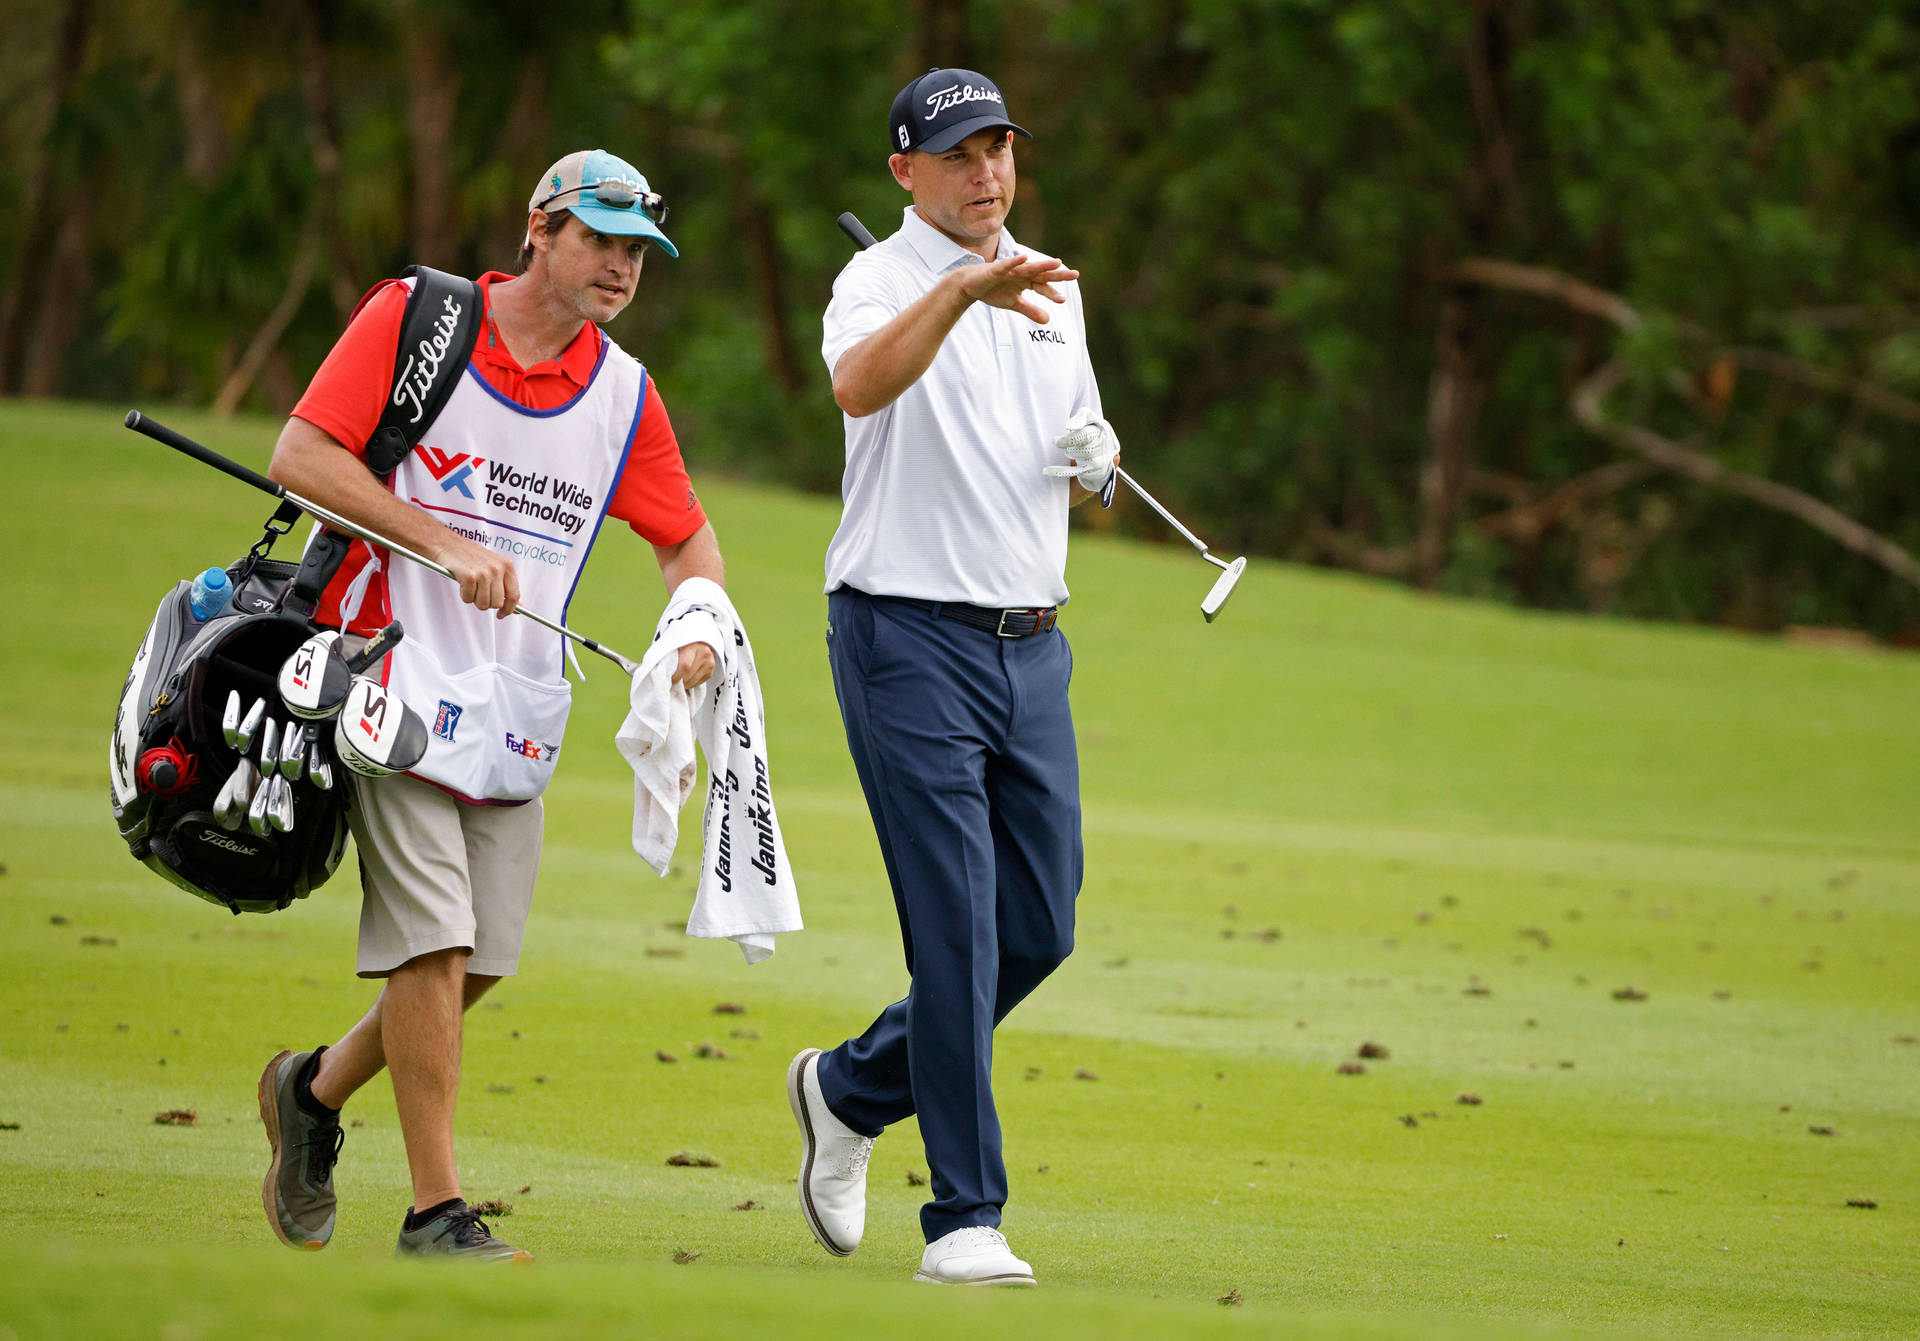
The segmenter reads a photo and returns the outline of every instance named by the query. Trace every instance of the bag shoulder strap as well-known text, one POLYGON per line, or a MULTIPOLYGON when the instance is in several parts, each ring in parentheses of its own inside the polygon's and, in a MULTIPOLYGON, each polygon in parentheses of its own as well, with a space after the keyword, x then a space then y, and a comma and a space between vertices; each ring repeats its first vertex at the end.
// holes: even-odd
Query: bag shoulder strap
POLYGON ((417 446, 457 387, 478 337, 484 300, 477 282, 418 265, 405 268, 399 277, 415 280, 403 314, 390 395, 376 430, 369 439, 365 457, 368 466, 384 482, 417 446))

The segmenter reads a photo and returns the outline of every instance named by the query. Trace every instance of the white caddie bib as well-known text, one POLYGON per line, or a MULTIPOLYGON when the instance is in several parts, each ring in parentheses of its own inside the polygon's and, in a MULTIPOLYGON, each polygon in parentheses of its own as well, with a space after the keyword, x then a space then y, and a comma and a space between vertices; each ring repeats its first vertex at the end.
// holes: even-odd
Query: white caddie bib
MULTIPOLYGON (((391 476, 393 492, 468 539, 514 558, 522 606, 561 623, 619 477, 644 403, 646 371, 607 338, 589 385, 568 404, 541 412, 514 403, 491 387, 472 365, 420 445, 391 476)), ((524 618, 499 619, 460 600, 458 586, 420 565, 383 559, 392 611, 407 633, 388 661, 386 684, 429 725, 429 746, 414 774, 473 800, 522 800, 539 796, 549 782, 563 741, 571 698, 562 637, 524 618)))

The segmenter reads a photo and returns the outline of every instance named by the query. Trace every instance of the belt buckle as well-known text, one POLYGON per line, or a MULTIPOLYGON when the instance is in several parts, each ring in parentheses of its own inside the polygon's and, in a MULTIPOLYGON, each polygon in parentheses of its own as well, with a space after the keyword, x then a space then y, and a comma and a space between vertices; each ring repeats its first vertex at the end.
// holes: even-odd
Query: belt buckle
POLYGON ((1007 619, 1012 615, 1029 613, 1026 611, 1006 609, 1001 612, 1000 619, 995 631, 998 638, 1018 638, 1026 635, 1018 633, 1008 633, 1006 626, 1007 619))

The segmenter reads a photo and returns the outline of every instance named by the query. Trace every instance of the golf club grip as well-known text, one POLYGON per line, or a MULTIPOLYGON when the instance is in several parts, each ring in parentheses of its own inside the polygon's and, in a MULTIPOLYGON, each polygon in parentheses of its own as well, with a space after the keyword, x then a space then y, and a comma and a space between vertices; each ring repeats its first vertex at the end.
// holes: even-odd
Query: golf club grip
POLYGON ((851 211, 840 213, 836 221, 838 225, 855 243, 860 250, 864 250, 875 245, 876 240, 851 211))
POLYGON ((144 415, 137 410, 130 410, 125 419, 125 426, 152 438, 277 498, 285 496, 284 488, 264 475, 225 457, 144 415))
POLYGON ((395 620, 379 631, 360 651, 347 659, 348 669, 357 676, 393 649, 404 638, 404 629, 400 621, 395 620))

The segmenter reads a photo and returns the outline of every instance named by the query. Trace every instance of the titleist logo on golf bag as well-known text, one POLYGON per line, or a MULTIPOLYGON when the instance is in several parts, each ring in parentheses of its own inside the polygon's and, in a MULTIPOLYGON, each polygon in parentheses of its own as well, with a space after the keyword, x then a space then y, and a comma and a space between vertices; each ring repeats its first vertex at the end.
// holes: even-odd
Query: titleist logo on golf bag
POLYGON ((990 101, 1004 104, 1004 99, 998 91, 967 85, 956 85, 927 95, 925 100, 930 109, 925 118, 930 121, 948 108, 972 101, 990 101))
POLYGON ((419 340, 414 354, 410 354, 395 380, 391 403, 396 406, 412 405, 412 413, 408 423, 419 423, 425 411, 427 397, 445 362, 464 309, 450 294, 444 298, 442 311, 435 320, 431 336, 419 340))
POLYGON ((223 849, 243 856, 252 857, 260 855, 260 849, 222 834, 204 832, 198 840, 205 845, 223 849))

